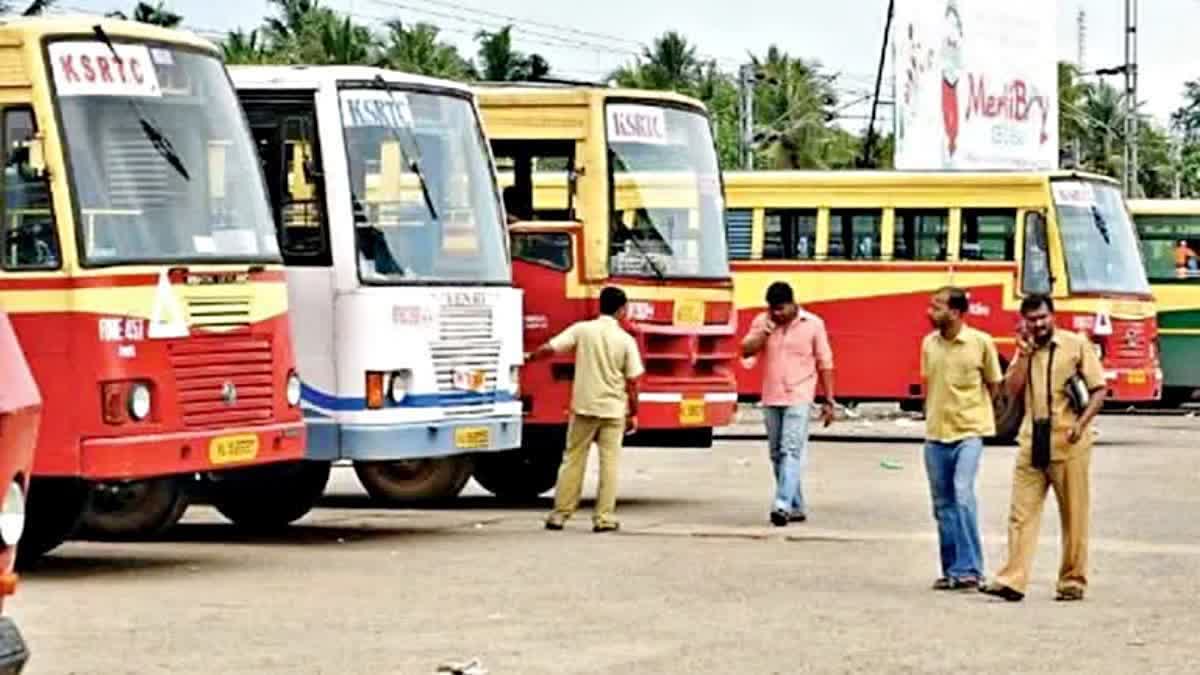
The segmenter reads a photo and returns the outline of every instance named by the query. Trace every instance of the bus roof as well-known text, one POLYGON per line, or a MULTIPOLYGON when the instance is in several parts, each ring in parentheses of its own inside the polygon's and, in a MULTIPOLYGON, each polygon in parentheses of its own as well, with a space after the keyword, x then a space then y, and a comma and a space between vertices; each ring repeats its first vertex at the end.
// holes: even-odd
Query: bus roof
POLYGON ((708 112, 701 100, 671 91, 636 89, 583 84, 528 82, 483 82, 472 84, 482 105, 508 106, 585 106, 611 99, 630 99, 670 103, 685 106, 708 112))
POLYGON ((1130 210, 1133 214, 1154 215, 1200 215, 1200 199, 1131 199, 1126 201, 1130 210))
POLYGON ((230 75, 237 87, 292 88, 315 89, 323 85, 331 85, 345 81, 369 81, 381 76, 387 83, 403 85, 417 85, 458 91, 469 94, 472 90, 462 83, 405 72, 366 66, 338 65, 240 65, 228 67, 230 75))
POLYGON ((864 170, 776 170, 772 171, 727 171, 723 174, 726 184, 734 184, 744 187, 786 187, 801 181, 808 186, 825 185, 836 187, 866 187, 879 188, 912 186, 918 184, 968 187, 974 185, 1011 186, 1040 184, 1049 179, 1072 178, 1102 181, 1118 187, 1118 181, 1102 175, 1066 170, 1023 171, 1009 170, 983 171, 932 171, 864 170))
POLYGON ((0 35, 19 36, 23 41, 36 42, 46 37, 67 36, 95 36, 94 27, 99 25, 109 36, 167 43, 192 47, 220 55, 220 51, 215 44, 189 31, 177 29, 169 29, 145 23, 85 14, 66 14, 62 15, 28 17, 6 17, 0 20, 0 35))

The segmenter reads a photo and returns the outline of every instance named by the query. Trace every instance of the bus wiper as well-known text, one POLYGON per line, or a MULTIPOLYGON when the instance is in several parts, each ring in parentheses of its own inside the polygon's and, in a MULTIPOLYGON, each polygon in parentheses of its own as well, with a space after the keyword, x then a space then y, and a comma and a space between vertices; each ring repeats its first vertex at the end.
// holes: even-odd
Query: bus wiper
POLYGON ((666 279, 664 272, 659 267, 649 255, 646 250, 637 239, 635 233, 631 230, 629 239, 638 250, 642 257, 654 272, 660 281, 665 281, 666 279))
MULTIPOLYGON (((141 130, 154 148, 185 180, 190 182, 190 176, 180 157, 167 137, 154 125, 133 98, 125 98, 135 111, 141 130)), ((105 30, 97 23, 93 28, 94 33, 99 40, 107 46, 116 61, 123 67, 123 61, 105 30)))
MULTIPOLYGON (((415 133, 411 128, 405 125, 403 128, 408 137, 412 152, 404 153, 410 157, 408 164, 411 171, 417 176, 425 203, 431 216, 434 221, 440 220, 421 164, 421 153, 415 133)), ((381 75, 376 75, 374 79, 377 85, 385 91, 392 103, 398 110, 399 106, 391 89, 386 81, 381 75)), ((397 141, 403 143, 396 126, 388 126, 397 141)))
POLYGON ((1090 208, 1094 224, 1107 244, 1111 246, 1110 234, 1106 222, 1098 209, 1095 205, 1091 205, 1090 208))

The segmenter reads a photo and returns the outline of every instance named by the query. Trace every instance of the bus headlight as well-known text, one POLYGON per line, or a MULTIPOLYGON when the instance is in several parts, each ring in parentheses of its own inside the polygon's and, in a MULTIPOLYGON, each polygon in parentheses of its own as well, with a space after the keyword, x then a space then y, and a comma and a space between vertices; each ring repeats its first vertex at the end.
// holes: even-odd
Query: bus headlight
POLYGON ((401 403, 406 396, 410 385, 411 371, 407 370, 401 370, 393 373, 389 381, 388 392, 388 396, 392 403, 397 404, 401 403))
POLYGON ((288 376, 286 383, 286 400, 289 406, 294 407, 298 406, 300 402, 302 393, 301 380, 293 370, 288 376))
POLYGON ((128 403, 128 411, 132 419, 136 421, 144 420, 150 414, 151 408, 151 393, 149 387, 144 383, 139 382, 131 385, 129 390, 128 403))
POLYGON ((15 546, 22 536, 25 525, 25 493, 19 482, 13 481, 9 486, 0 509, 0 542, 5 546, 15 546))
POLYGON ((510 384, 513 395, 519 395, 520 391, 520 366, 515 365, 510 367, 510 384))

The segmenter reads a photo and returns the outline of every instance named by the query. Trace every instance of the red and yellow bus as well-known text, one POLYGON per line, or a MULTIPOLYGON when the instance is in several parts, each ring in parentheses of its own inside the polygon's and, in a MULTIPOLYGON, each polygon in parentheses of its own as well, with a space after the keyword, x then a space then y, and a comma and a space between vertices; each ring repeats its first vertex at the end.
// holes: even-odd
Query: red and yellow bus
POLYGON ((290 335, 285 279, 262 175, 245 119, 216 46, 189 34, 138 23, 83 17, 8 19, 0 27, 0 130, 5 158, 4 199, 0 213, 0 305, 8 311, 43 396, 45 422, 38 437, 22 559, 40 555, 74 533, 86 511, 89 528, 102 536, 139 536, 171 526, 182 514, 195 477, 206 478, 216 507, 238 524, 258 527, 289 522, 309 510, 326 481, 301 462, 305 441, 290 335))
POLYGON ((4 491, 0 495, 0 673, 20 673, 30 653, 13 620, 2 615, 4 599, 15 592, 18 580, 14 570, 17 550, 24 531, 26 499, 42 407, 40 395, 7 316, 0 310, 0 485, 4 491))
MULTIPOLYGON (((734 274, 739 333, 744 333, 755 314, 763 310, 765 289, 774 280, 790 281, 802 303, 826 320, 835 352, 838 397, 848 401, 897 401, 919 410, 923 395, 919 371, 919 343, 931 329, 925 314, 930 293, 950 283, 970 290, 970 324, 995 336, 1005 361, 1011 358, 1021 296, 1036 292, 1054 296, 1060 327, 1088 334, 1103 359, 1112 401, 1133 403, 1157 400, 1162 392, 1155 311, 1128 210, 1115 181, 1098 176, 1066 172, 780 172, 727 172, 727 232, 734 274)), ((755 367, 738 369, 739 394, 752 400, 760 392, 760 374, 755 367)), ((1019 421, 1016 405, 1001 414, 999 436, 1012 436, 1019 421)))
MULTIPOLYGON (((640 394, 638 443, 708 447, 714 427, 730 424, 737 403, 733 370, 737 359, 732 308, 733 293, 722 228, 723 207, 721 175, 707 112, 699 101, 669 93, 589 86, 585 85, 480 85, 476 90, 501 178, 511 227, 514 282, 524 290, 525 344, 529 350, 576 321, 595 316, 600 290, 610 283, 624 288, 630 300, 628 329, 636 337, 647 367, 640 394)), ((568 417, 573 363, 569 356, 526 366, 521 375, 527 472, 477 467, 475 477, 484 483, 505 483, 497 494, 536 494, 554 485, 568 417)))

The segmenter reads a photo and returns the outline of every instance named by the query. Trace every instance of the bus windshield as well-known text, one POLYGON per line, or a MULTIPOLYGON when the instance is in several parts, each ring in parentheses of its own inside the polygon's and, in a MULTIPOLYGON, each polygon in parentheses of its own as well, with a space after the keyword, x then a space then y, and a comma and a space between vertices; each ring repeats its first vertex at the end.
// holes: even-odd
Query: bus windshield
POLYGON ((1149 294, 1150 288, 1141 260, 1134 230, 1120 192, 1117 187, 1097 182, 1074 180, 1061 180, 1051 182, 1071 290, 1077 292, 1149 294))
POLYGON ((1192 214, 1135 214, 1134 218, 1138 230, 1148 276, 1152 282, 1175 281, 1186 281, 1192 283, 1200 283, 1200 213, 1192 214))
POLYGON ((606 106, 610 196, 610 273, 616 275, 712 278, 730 277, 723 225, 724 208, 719 165, 708 119, 698 111, 641 104, 611 103, 606 106))
POLYGON ((90 265, 187 262, 280 262, 280 256, 259 163, 234 92, 220 59, 206 53, 157 45, 64 40, 48 44, 48 56, 60 115, 83 260, 90 265))
POLYGON ((360 278, 371 285, 439 282, 508 284, 511 280, 498 192, 489 163, 488 151, 474 107, 467 96, 367 86, 341 89, 340 96, 355 226, 360 278))

